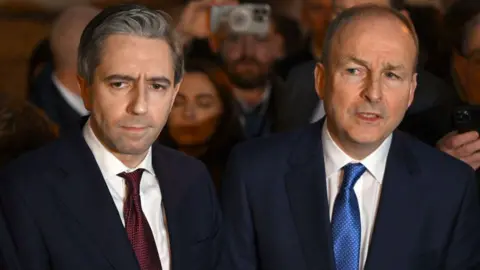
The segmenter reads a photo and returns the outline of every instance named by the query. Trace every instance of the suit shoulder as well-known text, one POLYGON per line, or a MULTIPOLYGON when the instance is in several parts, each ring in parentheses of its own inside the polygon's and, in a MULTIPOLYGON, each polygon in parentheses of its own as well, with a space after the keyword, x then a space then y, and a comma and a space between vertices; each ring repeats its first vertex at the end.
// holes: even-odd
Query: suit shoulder
POLYGON ((65 147, 64 142, 60 139, 44 146, 40 148, 24 154, 18 158, 12 161, 2 168, 0 170, 0 191, 11 193, 12 196, 19 193, 25 193, 26 190, 38 191, 36 188, 43 185, 45 178, 40 177, 53 168, 56 160, 62 151, 68 151, 65 147))
POLYGON ((193 157, 189 156, 184 153, 179 151, 157 143, 154 146, 155 154, 163 157, 162 161, 168 163, 169 166, 186 168, 190 167, 194 167, 198 169, 205 169, 204 164, 199 160, 193 157))
POLYGON ((273 134, 267 137, 251 139, 241 143, 234 147, 232 151, 232 155, 237 159, 262 160, 266 158, 268 159, 285 157, 291 150, 294 145, 295 141, 299 140, 300 136, 305 132, 305 129, 299 129, 301 130, 290 131, 273 134))
POLYGON ((48 168, 52 165, 52 160, 57 156, 59 152, 65 149, 63 140, 59 139, 44 146, 26 153, 17 158, 10 162, 2 168, 0 175, 5 176, 13 173, 18 176, 21 175, 26 176, 38 173, 48 168))

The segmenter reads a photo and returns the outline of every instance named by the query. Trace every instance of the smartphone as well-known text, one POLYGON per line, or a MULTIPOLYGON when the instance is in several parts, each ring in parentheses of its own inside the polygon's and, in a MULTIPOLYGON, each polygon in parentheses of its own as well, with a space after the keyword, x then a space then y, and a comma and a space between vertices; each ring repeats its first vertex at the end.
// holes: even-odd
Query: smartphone
POLYGON ((240 34, 245 34, 264 35, 268 34, 270 25, 271 9, 269 4, 258 4, 244 3, 246 4, 234 5, 224 5, 212 6, 210 12, 210 29, 212 33, 217 32, 223 25, 227 26, 230 31, 240 34))
POLYGON ((455 128, 459 133, 463 133, 471 131, 480 131, 480 106, 476 105, 467 105, 461 106, 455 108, 453 112, 453 123, 455 128))

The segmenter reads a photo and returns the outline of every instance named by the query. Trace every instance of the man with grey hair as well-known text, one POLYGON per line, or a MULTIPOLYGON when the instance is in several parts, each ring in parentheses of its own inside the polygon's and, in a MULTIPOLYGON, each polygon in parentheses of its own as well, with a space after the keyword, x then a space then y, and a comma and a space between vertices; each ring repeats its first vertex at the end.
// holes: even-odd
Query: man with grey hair
POLYGON ((150 270, 168 269, 179 270, 210 270, 215 268, 219 253, 220 213, 211 179, 204 165, 197 160, 154 143, 165 124, 183 77, 183 54, 175 31, 164 13, 136 5, 122 5, 105 9, 88 24, 81 37, 78 58, 79 83, 84 103, 90 114, 81 131, 75 132, 48 146, 23 157, 9 165, 0 175, 2 182, 0 194, 1 206, 16 249, 17 256, 24 270, 83 270, 87 269, 150 270))
POLYGON ((335 270, 375 270, 478 269, 480 262, 480 207, 472 169, 465 164, 396 130, 413 99, 417 83, 416 64, 418 57, 418 40, 411 22, 399 12, 382 6, 357 6, 339 14, 329 27, 325 40, 322 62, 317 64, 315 74, 317 94, 324 100, 326 117, 302 130, 247 142, 233 150, 223 185, 222 200, 226 249, 224 270, 305 270, 310 269, 335 270))

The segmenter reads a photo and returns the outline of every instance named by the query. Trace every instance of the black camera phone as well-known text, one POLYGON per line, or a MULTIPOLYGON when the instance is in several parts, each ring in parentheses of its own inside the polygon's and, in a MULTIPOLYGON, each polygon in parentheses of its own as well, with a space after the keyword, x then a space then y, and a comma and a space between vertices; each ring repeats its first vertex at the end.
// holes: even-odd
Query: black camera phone
POLYGON ((456 107, 453 113, 453 123, 455 128, 459 133, 463 133, 471 131, 476 131, 480 132, 480 106, 472 105, 467 105, 463 106, 456 107))

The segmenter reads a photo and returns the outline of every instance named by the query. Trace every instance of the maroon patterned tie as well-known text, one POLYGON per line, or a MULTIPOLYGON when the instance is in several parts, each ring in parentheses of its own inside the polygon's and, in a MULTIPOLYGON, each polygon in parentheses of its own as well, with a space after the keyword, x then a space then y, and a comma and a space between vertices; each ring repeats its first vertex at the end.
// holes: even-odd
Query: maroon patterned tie
POLYGON ((137 258, 141 270, 161 270, 162 268, 152 231, 146 218, 142 210, 140 196, 140 182, 144 169, 138 169, 133 172, 129 173, 124 172, 117 175, 126 180, 127 190, 127 194, 123 210, 127 234, 137 258))

